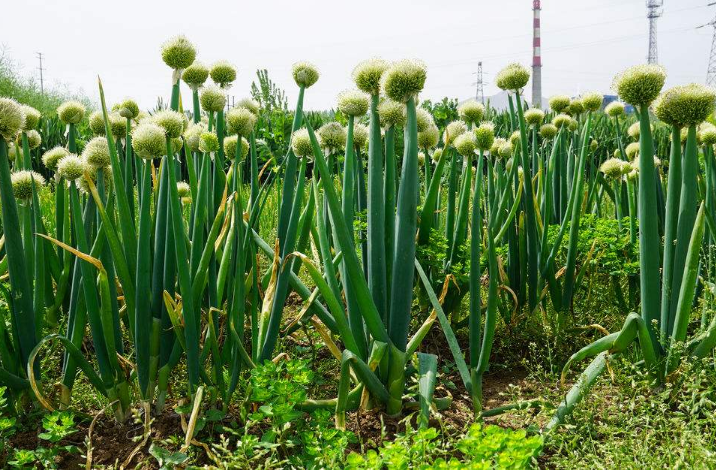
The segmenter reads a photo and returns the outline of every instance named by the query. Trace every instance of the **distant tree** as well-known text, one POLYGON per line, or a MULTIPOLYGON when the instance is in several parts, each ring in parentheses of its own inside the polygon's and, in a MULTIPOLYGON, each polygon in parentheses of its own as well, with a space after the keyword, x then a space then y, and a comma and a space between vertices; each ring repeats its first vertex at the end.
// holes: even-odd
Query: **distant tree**
POLYGON ((258 82, 252 82, 251 87, 251 97, 258 102, 262 108, 270 113, 275 109, 288 110, 287 99, 284 90, 278 87, 269 77, 267 69, 260 69, 256 71, 258 82))
POLYGON ((433 116, 436 124, 440 129, 444 129, 447 124, 453 120, 457 120, 459 116, 457 111, 458 101, 456 98, 449 98, 445 97, 440 101, 434 103, 430 100, 425 100, 419 105, 423 108, 429 111, 433 116))

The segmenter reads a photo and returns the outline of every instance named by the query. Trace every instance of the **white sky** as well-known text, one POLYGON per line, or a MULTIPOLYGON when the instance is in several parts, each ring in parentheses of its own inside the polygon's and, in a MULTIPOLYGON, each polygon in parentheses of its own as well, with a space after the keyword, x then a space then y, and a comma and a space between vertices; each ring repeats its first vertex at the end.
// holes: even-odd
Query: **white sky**
MULTIPOLYGON (((97 99, 97 75, 101 76, 109 104, 128 96, 137 99, 143 108, 153 108, 158 96, 169 97, 171 72, 161 60, 160 45, 167 37, 183 33, 196 45, 199 60, 207 64, 219 59, 230 60, 240 71, 231 93, 237 99, 247 96, 257 68, 267 68, 271 78, 287 91, 291 108, 294 104, 297 89, 290 75, 291 64, 302 59, 313 62, 321 69, 321 79, 307 92, 306 109, 327 109, 334 105, 337 93, 353 86, 349 72, 362 59, 378 56, 388 59, 419 58, 428 64, 428 78, 422 98, 439 99, 444 96, 465 99, 474 96, 477 61, 483 62, 486 97, 498 91, 493 83, 496 72, 510 61, 531 65, 532 23, 531 0, 393 0, 349 2, 342 0, 248 1, 121 0, 25 0, 3 3, 3 23, 0 27, 0 42, 28 75, 37 73, 37 51, 44 53, 45 81, 50 85, 61 83, 97 99)), ((542 0, 543 96, 559 93, 576 94, 590 89, 608 93, 613 75, 625 67, 646 61, 648 34, 645 0, 542 0)), ((659 23, 659 58, 669 74, 668 85, 705 81, 713 27, 694 29, 715 17, 716 7, 705 7, 709 0, 666 0, 659 23)))

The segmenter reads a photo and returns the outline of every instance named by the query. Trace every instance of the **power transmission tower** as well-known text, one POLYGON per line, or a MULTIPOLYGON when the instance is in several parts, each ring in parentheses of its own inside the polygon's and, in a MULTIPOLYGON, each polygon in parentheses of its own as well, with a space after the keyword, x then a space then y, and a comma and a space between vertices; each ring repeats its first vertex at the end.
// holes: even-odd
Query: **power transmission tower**
POLYGON ((647 17, 649 21, 649 45, 647 61, 650 64, 654 64, 658 63, 657 32, 656 22, 663 12, 661 8, 663 5, 663 0, 647 0, 646 7, 647 5, 647 17))
POLYGON ((541 32, 540 21, 541 9, 540 0, 533 0, 533 53, 532 76, 532 105, 538 108, 541 104, 542 91, 541 80, 541 71, 542 67, 541 56, 541 32))
POLYGON ((44 70, 42 60, 44 55, 40 52, 36 52, 37 56, 39 59, 39 65, 38 69, 40 74, 40 78, 41 94, 44 95, 44 84, 43 73, 45 69, 44 70))
MULTIPOLYGON (((697 29, 707 26, 712 26, 714 30, 712 38, 712 43, 710 52, 706 78, 706 84, 710 86, 716 86, 716 15, 713 20, 710 22, 697 27, 697 29)), ((707 5, 709 6, 716 5, 716 2, 712 2, 707 5)))
POLYGON ((480 102, 484 104, 484 89, 483 74, 482 63, 481 60, 478 64, 478 68, 476 74, 477 76, 475 84, 476 86, 476 101, 480 102))

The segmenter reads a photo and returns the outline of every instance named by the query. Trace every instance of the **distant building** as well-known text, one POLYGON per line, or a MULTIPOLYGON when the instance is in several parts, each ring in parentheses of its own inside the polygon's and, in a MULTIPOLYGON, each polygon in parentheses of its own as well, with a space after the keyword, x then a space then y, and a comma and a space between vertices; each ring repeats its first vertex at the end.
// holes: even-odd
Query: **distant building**
MULTIPOLYGON (((617 95, 604 95, 603 107, 601 108, 603 109, 610 103, 619 100, 617 95)), ((630 105, 625 103, 625 112, 629 114, 630 114, 634 112, 634 108, 630 105)))

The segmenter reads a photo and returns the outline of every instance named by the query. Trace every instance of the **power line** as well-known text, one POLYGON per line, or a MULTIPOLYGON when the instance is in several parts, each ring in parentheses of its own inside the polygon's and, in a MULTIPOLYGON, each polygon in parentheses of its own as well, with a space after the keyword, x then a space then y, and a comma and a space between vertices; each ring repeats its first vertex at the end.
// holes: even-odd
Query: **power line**
POLYGON ((664 12, 660 9, 663 5, 663 0, 647 0, 647 17, 649 21, 649 44, 647 62, 650 64, 654 64, 658 63, 657 34, 656 21, 664 12))

